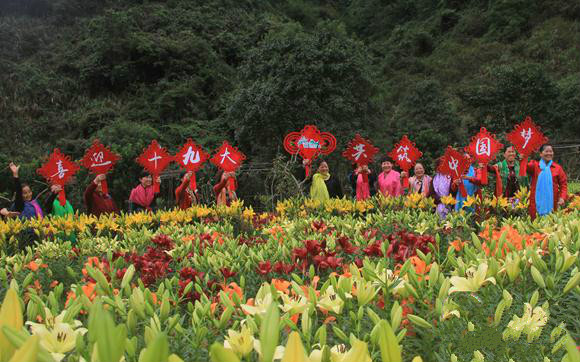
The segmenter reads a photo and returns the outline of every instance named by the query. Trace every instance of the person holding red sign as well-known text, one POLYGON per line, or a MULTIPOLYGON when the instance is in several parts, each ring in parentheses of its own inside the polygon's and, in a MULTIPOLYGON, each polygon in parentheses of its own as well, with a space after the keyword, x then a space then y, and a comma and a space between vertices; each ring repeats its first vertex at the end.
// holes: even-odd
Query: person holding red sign
POLYGON ((390 159, 385 158, 381 163, 382 171, 378 176, 378 188, 381 193, 385 196, 395 197, 403 195, 403 189, 401 183, 401 174, 393 169, 393 165, 390 159))
POLYGON ((365 200, 371 197, 374 193, 373 187, 376 181, 376 176, 368 166, 368 165, 359 166, 355 164, 353 172, 349 174, 349 179, 351 186, 355 192, 355 196, 357 201, 365 200), (366 183, 364 179, 364 174, 368 175, 366 183))
POLYGON ((94 215, 98 217, 102 214, 115 213, 115 214, 120 212, 111 196, 107 193, 104 193, 102 186, 104 181, 106 181, 106 174, 98 174, 95 178, 86 188, 84 194, 84 199, 85 205, 89 214, 94 215))
POLYGON ((13 211, 19 212, 19 219, 43 218, 44 214, 42 208, 36 199, 33 199, 33 193, 30 186, 26 183, 22 184, 19 178, 19 171, 20 167, 11 162, 9 166, 13 176, 14 184, 15 201, 13 207, 13 211))
POLYGON ((535 219, 537 215, 543 216, 548 214, 559 207, 563 207, 567 198, 567 176, 562 167, 553 161, 553 147, 549 144, 545 144, 540 147, 540 161, 533 160, 528 162, 526 170, 531 179, 531 189, 529 205, 529 213, 532 219, 535 219))
POLYGON ((434 202, 436 206, 436 212, 441 219, 445 219, 447 215, 451 210, 447 205, 442 202, 442 198, 451 194, 452 185, 452 181, 450 176, 442 173, 439 171, 441 163, 443 162, 443 157, 441 157, 436 160, 435 174, 431 180, 429 196, 434 199, 434 202))
POLYGON ((526 176, 520 176, 520 167, 519 162, 516 161, 516 151, 514 147, 510 145, 505 149, 504 156, 504 160, 495 164, 494 166, 488 166, 488 171, 492 172, 496 174, 495 181, 496 182, 495 193, 497 197, 502 196, 510 199, 514 197, 521 187, 529 187, 529 178, 526 176))
POLYGON ((175 192, 176 202, 179 209, 184 210, 190 208, 194 204, 198 204, 198 200, 197 189, 191 191, 190 182, 193 172, 189 171, 183 175, 181 184, 176 188, 175 192))
MULTIPOLYGON (((153 179, 151 175, 147 172, 143 171, 140 176, 139 180, 140 184, 134 188, 131 192, 129 199, 129 212, 154 211, 152 206, 157 196, 154 189, 153 184, 153 179)), ((157 177, 157 184, 160 184, 161 180, 160 177, 157 177)))
MULTIPOLYGON (((320 160, 315 174, 311 176, 307 175, 305 177, 306 185, 308 188, 310 198, 318 201, 323 202, 332 198, 339 198, 343 197, 343 193, 342 188, 338 179, 330 174, 328 165, 326 161, 320 160)), ((309 160, 304 160, 303 165, 306 169, 309 164, 309 160)))
POLYGON ((216 176, 217 183, 213 187, 214 192, 216 197, 216 203, 218 206, 221 205, 230 206, 232 202, 237 200, 237 194, 233 190, 237 189, 237 180, 234 171, 230 172, 226 172, 220 168, 216 176), (234 183, 233 188, 229 185, 232 181, 234 183))
MULTIPOLYGON (((482 182, 482 167, 475 168, 472 163, 469 167, 467 174, 462 176, 463 183, 465 188, 467 192, 467 196, 478 197, 482 200, 482 194, 481 190, 482 182)), ((456 198, 457 202, 455 206, 455 210, 458 211, 462 209, 464 201, 468 198, 462 196, 460 191, 457 191, 456 198)), ((473 212, 474 208, 469 207, 466 211, 473 212)), ((471 159, 469 154, 465 153, 465 158, 471 159)), ((457 187, 457 183, 453 183, 453 191, 457 187)))

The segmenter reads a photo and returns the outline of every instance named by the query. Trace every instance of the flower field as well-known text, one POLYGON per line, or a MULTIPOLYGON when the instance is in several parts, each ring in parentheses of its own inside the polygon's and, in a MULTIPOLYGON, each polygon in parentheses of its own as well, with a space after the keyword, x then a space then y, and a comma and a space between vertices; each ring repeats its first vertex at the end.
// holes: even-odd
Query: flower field
POLYGON ((175 210, 96 218, 83 215, 71 219, 13 220, 0 221, 0 355, 0 361, 82 361, 105 362, 209 361, 220 362, 281 360, 285 362, 316 361, 427 361, 557 361, 580 362, 580 268, 580 198, 573 199, 567 209, 531 222, 527 216, 525 194, 515 204, 502 199, 468 200, 466 206, 477 206, 477 214, 453 213, 443 222, 432 211, 431 201, 416 195, 396 199, 374 198, 365 202, 334 200, 322 205, 309 200, 292 199, 280 202, 273 213, 258 213, 240 203, 218 208, 199 206, 183 211, 175 210), (25 246, 27 237, 43 240, 36 248, 25 246), (71 233, 77 234, 75 243, 66 240, 71 233))

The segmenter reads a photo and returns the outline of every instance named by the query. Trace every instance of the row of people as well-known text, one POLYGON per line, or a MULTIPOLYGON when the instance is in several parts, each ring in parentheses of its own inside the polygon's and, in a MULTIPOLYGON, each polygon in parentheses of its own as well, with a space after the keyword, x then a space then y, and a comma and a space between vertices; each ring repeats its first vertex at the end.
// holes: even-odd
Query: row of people
MULTIPOLYGON (((516 152, 512 146, 505 149, 503 161, 487 166, 487 171, 496 177, 491 177, 495 196, 501 196, 512 199, 522 187, 530 188, 529 214, 532 218, 547 214, 564 205, 567 198, 567 177, 562 167, 553 161, 554 153, 552 145, 546 144, 539 149, 540 159, 529 161, 526 166, 526 176, 520 176, 519 163, 516 159, 516 152)), ((425 197, 432 197, 437 205, 436 211, 443 218, 452 210, 441 201, 444 196, 455 195, 457 202, 454 209, 460 210, 465 200, 458 188, 462 181, 468 196, 482 196, 483 178, 483 165, 472 164, 466 174, 452 182, 449 176, 436 171, 433 177, 426 175, 424 166, 418 162, 414 168, 414 175, 409 178, 408 193, 422 193, 425 197)), ((348 176, 356 200, 364 200, 379 192, 385 196, 397 197, 403 195, 404 191, 401 180, 409 175, 404 171, 400 173, 393 169, 393 163, 386 159, 381 162, 382 172, 377 176, 366 166, 357 166, 348 176)), ((328 164, 321 160, 315 174, 307 179, 311 198, 323 201, 332 197, 341 197, 338 180, 330 175, 328 164)), ((435 170, 439 169, 441 158, 437 160, 435 170)))
MULTIPOLYGON (((63 207, 57 199, 57 195, 61 190, 61 186, 57 185, 50 186, 48 195, 41 197, 35 197, 29 184, 21 182, 19 175, 20 166, 10 162, 9 168, 12 174, 14 199, 13 204, 9 207, 0 208, 0 216, 5 217, 17 217, 22 219, 41 218, 48 214, 58 216, 74 215, 74 210, 68 199, 63 207)), ((110 194, 103 192, 102 182, 106 180, 106 176, 102 174, 96 176, 92 182, 87 186, 84 192, 84 202, 88 214, 97 216, 110 213, 119 213, 119 209, 110 194)), ((152 176, 147 173, 142 173, 139 178, 139 183, 131 192, 129 198, 129 212, 152 210, 158 194, 154 192, 152 176)), ((217 205, 228 205, 237 198, 235 191, 227 187, 230 179, 236 184, 235 172, 220 172, 217 177, 217 181, 213 188, 217 205)), ((181 183, 175 191, 176 202, 179 208, 186 209, 199 202, 198 190, 191 190, 190 183, 191 173, 189 172, 182 177, 181 183)))
MULTIPOLYGON (((534 218, 536 214, 544 215, 564 204, 567 197, 567 178, 562 168, 553 161, 553 147, 545 144, 540 150, 540 160, 527 162, 526 176, 520 176, 519 163, 516 159, 516 153, 512 146, 505 149, 504 160, 492 166, 488 166, 488 171, 495 175, 495 195, 513 198, 520 188, 531 186, 530 215, 534 218)), ((434 199, 439 216, 444 217, 452 210, 441 202, 442 197, 454 194, 457 200, 455 208, 460 210, 465 200, 459 191, 459 185, 462 181, 469 196, 481 195, 482 183, 482 165, 471 165, 467 173, 459 180, 452 182, 450 178, 437 172, 431 177, 425 173, 425 168, 420 162, 414 166, 414 175, 409 178, 408 192, 419 193, 434 199)), ((67 201, 63 207, 56 198, 61 186, 53 185, 42 206, 34 197, 30 186, 19 180, 19 167, 12 162, 9 166, 12 173, 15 198, 13 206, 9 209, 5 208, 0 210, 1 216, 26 218, 43 217, 45 211, 50 214, 62 216, 75 213, 72 205, 67 201)), ((381 162, 382 172, 376 176, 368 166, 356 167, 348 177, 357 200, 364 200, 379 192, 386 196, 398 197, 405 193, 400 179, 409 176, 404 171, 400 173, 394 169, 393 164, 390 160, 386 159, 381 162)), ((314 175, 304 178, 310 198, 322 201, 332 198, 343 196, 340 179, 330 174, 327 162, 321 160, 314 175)), ((105 175, 97 175, 84 191, 84 201, 88 213, 98 216, 104 213, 118 213, 119 209, 110 195, 102 191, 102 182, 106 179, 105 175)), ((131 191, 129 199, 129 212, 151 210, 157 196, 154 190, 152 176, 144 172, 139 179, 139 184, 131 191)), ((237 198, 235 191, 236 187, 230 187, 231 183, 237 184, 235 173, 219 171, 213 189, 217 205, 228 205, 237 198)), ((198 192, 190 187, 191 172, 185 174, 175 192, 176 203, 179 208, 186 209, 199 202, 198 192)), ((304 167, 309 164, 305 160, 304 167)))

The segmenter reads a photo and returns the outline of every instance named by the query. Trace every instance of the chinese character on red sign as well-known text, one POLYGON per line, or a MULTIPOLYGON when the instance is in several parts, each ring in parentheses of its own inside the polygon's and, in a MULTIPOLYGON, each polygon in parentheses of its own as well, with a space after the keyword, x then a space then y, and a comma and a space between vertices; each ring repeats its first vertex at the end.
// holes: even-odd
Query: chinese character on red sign
POLYGON ((70 179, 80 168, 75 162, 71 161, 69 156, 62 154, 59 149, 55 149, 46 162, 37 171, 38 174, 42 176, 52 185, 60 185, 62 188, 59 194, 59 201, 62 206, 64 206, 66 202, 66 197, 64 189, 64 186, 70 179))
MULTIPOLYGON (((470 166, 471 162, 470 158, 462 153, 456 150, 450 146, 448 146, 438 169, 439 172, 450 176, 452 180, 461 179, 463 175, 467 172, 470 166)), ((467 197, 467 193, 465 188, 463 182, 460 182, 459 186, 463 197, 467 197)))
POLYGON ((342 155, 353 163, 360 166, 367 165, 372 162, 374 157, 380 150, 374 146, 373 146, 371 142, 363 138, 358 134, 357 134, 353 140, 351 140, 346 149, 342 155))
POLYGON ((190 179, 190 189, 195 191, 197 187, 196 186, 196 179, 195 172, 199 170, 204 163, 209 159, 210 155, 207 153, 199 146, 190 139, 189 138, 181 149, 175 156, 175 160, 179 165, 182 168, 192 173, 190 179))
POLYGON ((316 126, 311 125, 307 125, 299 132, 292 132, 287 135, 284 140, 284 146, 286 151, 292 155, 299 154, 303 159, 308 161, 305 174, 310 175, 310 163, 321 154, 327 155, 334 151, 336 147, 336 140, 334 136, 327 132, 320 132, 316 126))
MULTIPOLYGON (((417 160, 422 156, 422 152, 421 152, 416 148, 414 143, 410 141, 406 135, 404 135, 399 142, 395 145, 393 149, 388 155, 390 157, 398 164, 400 168, 408 173, 410 169, 414 166, 417 160)), ((408 186, 408 176, 403 179, 403 185, 406 189, 408 186)))
POLYGON ((233 172, 237 170, 245 159, 245 155, 241 152, 235 147, 231 146, 227 141, 224 141, 218 150, 210 160, 212 164, 226 172, 233 172))
POLYGON ((155 139, 151 143, 137 159, 137 161, 146 171, 150 173, 153 178, 153 182, 154 190, 157 194, 159 191, 159 184, 157 181, 157 179, 164 169, 173 161, 173 157, 163 148, 162 148, 155 139))
POLYGON ((538 126, 533 122, 531 117, 529 115, 523 122, 515 126, 514 128, 506 137, 514 146, 518 152, 523 156, 520 165, 520 176, 526 176, 526 168, 528 157, 536 151, 542 145, 549 141, 540 130, 538 126))
POLYGON ((487 185, 487 164, 493 161, 496 157, 498 152, 503 148, 503 144, 496 140, 495 136, 482 127, 477 135, 473 137, 471 142, 465 149, 474 159, 483 164, 482 173, 482 183, 487 185))
MULTIPOLYGON (((116 162, 121 158, 119 156, 111 151, 97 140, 95 140, 90 148, 86 152, 81 162, 82 165, 95 175, 105 174, 111 170, 116 162)), ((101 181, 102 191, 105 194, 109 193, 106 180, 101 181)))

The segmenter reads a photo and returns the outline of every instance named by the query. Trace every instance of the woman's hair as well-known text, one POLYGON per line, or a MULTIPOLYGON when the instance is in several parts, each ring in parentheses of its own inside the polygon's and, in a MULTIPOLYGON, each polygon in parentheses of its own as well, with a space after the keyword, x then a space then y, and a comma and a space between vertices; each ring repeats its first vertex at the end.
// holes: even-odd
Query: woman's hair
POLYGON ((550 147, 553 148, 553 146, 551 145, 552 144, 546 143, 542 145, 539 150, 540 153, 544 151, 546 147, 550 147))
POLYGON ((29 185, 31 184, 25 183, 21 183, 21 187, 22 189, 26 187, 28 187, 32 190, 31 186, 29 185))
POLYGON ((385 163, 383 162, 388 162, 393 163, 393 160, 392 162, 391 158, 384 156, 386 157, 381 158, 380 160, 380 164, 385 163))
POLYGON ((149 172, 148 172, 144 170, 143 169, 140 173, 139 178, 140 179, 150 176, 149 172))
POLYGON ((316 169, 318 169, 321 165, 323 163, 327 163, 328 166, 328 162, 324 159, 322 158, 318 160, 316 164, 316 169))

